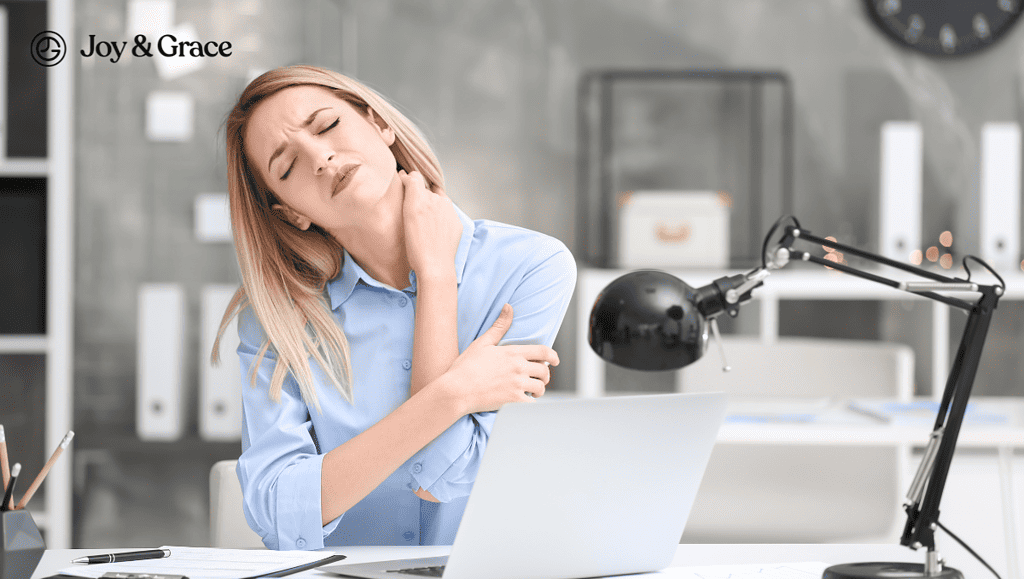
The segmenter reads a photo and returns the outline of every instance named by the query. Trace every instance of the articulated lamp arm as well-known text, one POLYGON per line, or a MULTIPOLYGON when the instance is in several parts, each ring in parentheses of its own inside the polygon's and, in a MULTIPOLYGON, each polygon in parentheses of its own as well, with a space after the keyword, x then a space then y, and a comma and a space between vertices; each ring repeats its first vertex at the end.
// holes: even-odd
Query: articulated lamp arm
POLYGON ((770 250, 765 239, 765 269, 780 269, 793 260, 807 261, 937 301, 967 311, 970 315, 945 386, 932 432, 922 461, 908 491, 904 507, 907 517, 900 544, 916 549, 926 547, 925 575, 934 576, 942 572, 942 565, 935 551, 935 531, 939 524, 939 505, 992 316, 999 298, 1005 293, 1005 282, 988 264, 973 256, 967 256, 962 260, 969 279, 952 278, 908 264, 902 263, 828 239, 819 237, 801 229, 794 219, 794 224, 785 227, 780 242, 770 250), (927 281, 896 281, 792 248, 799 241, 806 241, 917 275, 927 281), (967 259, 975 260, 998 278, 1001 285, 984 285, 971 281, 967 259), (940 291, 972 292, 982 294, 975 303, 936 293, 940 291))

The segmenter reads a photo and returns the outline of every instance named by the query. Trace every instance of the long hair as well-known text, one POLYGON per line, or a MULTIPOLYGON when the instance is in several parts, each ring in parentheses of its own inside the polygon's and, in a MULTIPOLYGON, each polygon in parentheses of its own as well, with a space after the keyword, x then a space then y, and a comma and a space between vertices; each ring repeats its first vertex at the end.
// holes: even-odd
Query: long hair
POLYGON ((312 66, 299 65, 274 69, 256 78, 245 89, 226 119, 226 155, 231 224, 242 281, 224 314, 211 354, 211 363, 218 363, 220 339, 231 320, 247 305, 251 306, 267 337, 249 370, 250 384, 255 387, 257 369, 269 349, 276 353, 277 361, 271 379, 269 394, 273 400, 279 401, 284 379, 289 371, 296 380, 305 403, 321 412, 309 359, 318 363, 334 386, 350 404, 353 400, 348 342, 342 329, 333 316, 324 292, 327 282, 339 274, 342 263, 342 248, 336 240, 319 226, 312 225, 304 232, 281 219, 270 208, 279 202, 246 158, 244 136, 253 111, 262 100, 286 88, 302 85, 325 87, 366 115, 368 106, 394 131, 395 141, 390 147, 399 166, 409 171, 420 171, 430 190, 444 189, 444 183, 440 165, 427 142, 414 125, 382 96, 357 81, 335 72, 312 66))

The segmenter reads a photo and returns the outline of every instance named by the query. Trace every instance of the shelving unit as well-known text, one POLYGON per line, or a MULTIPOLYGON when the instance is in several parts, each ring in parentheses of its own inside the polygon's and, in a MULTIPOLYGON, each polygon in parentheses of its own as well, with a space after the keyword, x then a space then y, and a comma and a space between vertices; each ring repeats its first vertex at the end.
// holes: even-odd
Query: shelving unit
MULTIPOLYGON (((47 69, 47 158, 0 158, 0 177, 46 178, 46 258, 45 334, 0 335, 0 354, 36 354, 45 356, 45 419, 44 436, 45 462, 72 426, 73 383, 72 378, 72 357, 73 209, 72 197, 73 177, 73 58, 68 60, 47 69)), ((42 528, 48 549, 71 548, 72 502, 71 467, 74 442, 50 471, 38 496, 29 506, 37 525, 42 528)), ((61 32, 69 46, 74 46, 73 0, 49 0, 47 7, 47 29, 61 32)))

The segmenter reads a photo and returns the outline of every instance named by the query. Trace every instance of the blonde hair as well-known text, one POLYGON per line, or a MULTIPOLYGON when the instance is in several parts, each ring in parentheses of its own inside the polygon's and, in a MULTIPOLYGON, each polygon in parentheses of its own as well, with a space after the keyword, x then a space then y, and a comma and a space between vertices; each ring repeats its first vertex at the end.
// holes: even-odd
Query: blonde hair
POLYGON ((426 140, 412 123, 382 96, 357 81, 335 72, 312 66, 298 65, 271 70, 254 79, 244 90, 226 119, 226 151, 231 224, 242 280, 223 317, 211 354, 211 361, 217 364, 219 342, 231 319, 250 304, 268 339, 262 345, 249 372, 251 385, 256 386, 256 370, 271 347, 278 357, 271 379, 269 395, 278 402, 286 375, 289 371, 297 382, 305 403, 321 413, 309 361, 310 357, 321 366, 334 386, 348 402, 353 403, 348 342, 341 327, 334 318, 324 292, 327 282, 339 274, 342 263, 342 248, 334 238, 315 224, 304 230, 296 228, 278 216, 271 208, 278 201, 246 158, 244 139, 248 121, 257 105, 269 96, 292 86, 311 85, 325 87, 366 115, 369 107, 394 131, 395 141, 390 147, 399 165, 408 171, 420 171, 431 190, 444 189, 444 183, 440 165, 426 140))

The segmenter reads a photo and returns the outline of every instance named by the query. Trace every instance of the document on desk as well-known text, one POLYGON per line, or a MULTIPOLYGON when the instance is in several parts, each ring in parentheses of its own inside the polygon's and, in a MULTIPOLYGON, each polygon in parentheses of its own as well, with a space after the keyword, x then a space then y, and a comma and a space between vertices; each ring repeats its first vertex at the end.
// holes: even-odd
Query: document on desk
MULTIPOLYGON (((933 423, 939 408, 939 402, 932 400, 917 400, 909 402, 875 399, 850 400, 848 408, 853 411, 878 416, 886 422, 909 425, 925 425, 933 423)), ((975 402, 969 402, 966 407, 962 425, 983 426, 996 426, 1005 425, 1011 423, 1011 417, 1003 410, 993 403, 975 402)))
POLYGON ((825 397, 771 399, 760 397, 756 398, 738 398, 729 402, 724 422, 736 424, 755 423, 814 423, 821 422, 830 423, 834 422, 837 399, 825 397))
POLYGON ((61 569, 59 575, 95 579, 108 572, 139 574, 181 575, 193 579, 236 579, 268 575, 284 575, 276 572, 318 562, 329 563, 337 560, 334 553, 319 551, 280 551, 256 549, 230 549, 163 546, 172 552, 167 558, 113 563, 91 564, 81 564, 61 569))
POLYGON ((659 572, 646 574, 622 576, 621 577, 635 579, 647 577, 665 579, 819 579, 828 565, 822 562, 797 562, 795 563, 757 564, 743 565, 721 565, 667 568, 659 572))

